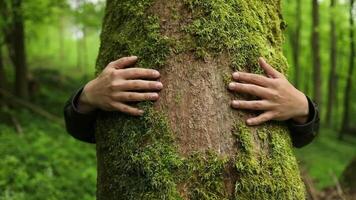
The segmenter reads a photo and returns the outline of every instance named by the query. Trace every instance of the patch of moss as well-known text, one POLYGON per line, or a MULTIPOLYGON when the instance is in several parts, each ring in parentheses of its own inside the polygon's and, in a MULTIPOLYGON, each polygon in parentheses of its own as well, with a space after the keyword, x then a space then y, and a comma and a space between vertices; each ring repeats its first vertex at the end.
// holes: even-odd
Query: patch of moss
POLYGON ((170 48, 169 39, 161 34, 160 33, 160 26, 158 17, 147 13, 146 9, 152 4, 153 0, 134 0, 130 1, 126 0, 112 0, 107 2, 106 13, 101 35, 101 44, 96 66, 97 72, 98 74, 110 61, 126 56, 135 55, 139 57, 139 66, 145 68, 154 68, 159 69, 163 64, 170 52, 170 48))
POLYGON ((280 10, 280 0, 273 0, 266 2, 262 2, 259 0, 207 0, 203 1, 195 0, 183 0, 192 13, 194 21, 185 30, 195 38, 196 44, 196 50, 199 55, 203 48, 214 54, 224 53, 230 55, 232 59, 232 69, 237 70, 246 69, 251 72, 256 73, 264 73, 257 64, 257 58, 261 56, 266 57, 269 62, 280 71, 284 72, 287 68, 287 63, 282 51, 283 36, 282 32, 285 27, 285 23, 281 17, 280 10))
POLYGON ((241 147, 236 159, 236 169, 239 176, 235 186, 235 199, 239 200, 260 199, 305 199, 305 189, 300 177, 297 163, 293 154, 291 145, 286 129, 276 129, 271 126, 265 129, 260 129, 258 135, 264 140, 268 140, 269 147, 269 152, 258 150, 264 146, 260 146, 253 145, 254 141, 253 133, 250 129, 239 123, 235 128, 235 134, 238 139, 240 147, 241 147))

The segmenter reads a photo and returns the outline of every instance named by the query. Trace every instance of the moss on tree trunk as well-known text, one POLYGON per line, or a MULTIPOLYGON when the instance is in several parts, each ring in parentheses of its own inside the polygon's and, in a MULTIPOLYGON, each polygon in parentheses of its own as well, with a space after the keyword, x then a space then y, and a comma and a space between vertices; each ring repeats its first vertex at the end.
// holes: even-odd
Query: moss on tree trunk
POLYGON ((161 80, 165 86, 159 101, 155 103, 144 102, 137 105, 146 110, 145 116, 138 118, 119 113, 100 112, 97 122, 96 138, 97 142, 98 176, 97 199, 104 199, 287 199, 304 199, 305 193, 287 129, 283 123, 270 123, 254 128, 245 126, 244 119, 257 113, 234 111, 228 106, 231 98, 254 98, 247 96, 234 96, 227 91, 226 84, 230 81, 231 71, 236 70, 263 73, 257 65, 257 57, 264 56, 274 66, 283 72, 287 69, 287 64, 282 52, 283 37, 282 32, 286 26, 281 16, 280 1, 276 0, 149 0, 108 0, 101 38, 101 46, 97 64, 97 73, 111 61, 121 56, 136 55, 140 57, 139 67, 155 68, 161 71, 162 76, 161 80))

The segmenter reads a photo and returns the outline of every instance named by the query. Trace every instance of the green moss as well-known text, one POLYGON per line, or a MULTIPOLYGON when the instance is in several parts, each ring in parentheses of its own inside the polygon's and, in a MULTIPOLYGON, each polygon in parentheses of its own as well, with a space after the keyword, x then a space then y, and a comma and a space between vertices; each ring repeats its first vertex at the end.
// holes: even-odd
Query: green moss
POLYGON ((199 55, 203 48, 215 54, 224 53, 230 55, 232 59, 232 66, 234 70, 240 70, 244 69, 256 73, 263 73, 257 63, 257 58, 261 56, 266 57, 269 62, 275 67, 281 71, 285 71, 287 67, 287 63, 285 58, 282 53, 283 36, 282 32, 285 27, 285 23, 280 15, 280 5, 278 0, 263 2, 259 0, 233 0, 229 1, 221 0, 207 0, 203 1, 193 0, 183 0, 191 11, 195 20, 185 30, 195 38, 196 44, 196 50, 199 55))
MULTIPOLYGON (((232 158, 219 157, 215 152, 193 153, 187 157, 179 155, 167 118, 164 113, 153 110, 151 103, 145 102, 138 105, 146 111, 143 117, 132 117, 121 113, 99 112, 96 135, 99 171, 98 178, 98 199, 182 199, 180 193, 183 189, 188 198, 194 200, 228 199, 224 185, 224 171, 228 163, 235 162, 235 168, 239 178, 235 184, 235 199, 303 199, 304 191, 292 150, 287 130, 271 125, 257 131, 257 135, 242 122, 237 122, 233 132, 238 140, 238 154, 232 158), (268 148, 267 152, 258 148, 268 148)), ((108 0, 106 13, 101 38, 102 42, 96 68, 98 73, 111 61, 122 56, 135 55, 140 57, 139 66, 160 69, 169 55, 193 50, 198 58, 204 59, 209 56, 217 56, 223 53, 231 58, 233 70, 245 70, 253 72, 263 73, 256 63, 259 56, 264 56, 274 66, 283 71, 288 67, 281 51, 283 23, 280 14, 278 0, 259 1, 255 0, 185 0, 184 4, 192 14, 193 21, 185 27, 182 38, 178 39, 168 38, 161 34, 159 18, 148 10, 154 0, 108 0)), ((178 9, 173 8, 172 18, 176 20, 182 19, 178 9)), ((224 82, 228 84, 228 75, 223 75, 224 82)), ((176 101, 180 99, 178 94, 176 101)))
POLYGON ((271 126, 264 129, 259 129, 258 137, 262 138, 261 141, 268 140, 267 147, 270 151, 262 151, 258 148, 266 148, 263 144, 259 145, 253 145, 254 139, 252 130, 239 123, 235 128, 235 134, 238 139, 240 147, 241 147, 236 159, 236 169, 239 175, 239 178, 235 186, 235 198, 239 200, 260 199, 305 199, 305 188, 300 178, 297 164, 291 148, 291 144, 285 129, 276 129, 271 126))
POLYGON ((117 0, 110 0, 107 4, 105 17, 101 37, 101 45, 96 67, 98 73, 111 61, 121 57, 135 55, 139 57, 139 66, 145 68, 154 68, 159 69, 163 64, 170 51, 168 38, 160 34, 160 27, 159 20, 156 16, 148 14, 146 10, 152 3, 152 0, 137 0, 129 1, 125 0, 121 1, 117 0))

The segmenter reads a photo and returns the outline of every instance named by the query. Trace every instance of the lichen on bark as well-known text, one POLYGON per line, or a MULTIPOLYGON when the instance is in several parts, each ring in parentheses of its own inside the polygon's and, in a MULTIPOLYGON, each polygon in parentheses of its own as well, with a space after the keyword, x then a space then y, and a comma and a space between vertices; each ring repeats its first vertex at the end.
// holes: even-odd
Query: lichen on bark
MULTIPOLYGON (((96 126, 96 131, 98 166, 98 199, 245 199, 304 199, 304 187, 300 178, 298 169, 287 130, 283 124, 272 123, 256 128, 251 128, 244 125, 243 118, 252 113, 237 113, 232 111, 228 116, 233 116, 237 119, 227 134, 235 141, 232 153, 225 154, 213 148, 206 151, 193 151, 183 155, 178 146, 177 129, 173 130, 169 110, 165 109, 167 103, 162 100, 159 107, 146 101, 137 105, 146 111, 143 117, 133 117, 120 113, 100 112, 96 126)), ((182 1, 171 0, 108 0, 101 38, 101 46, 96 68, 98 74, 111 61, 122 56, 135 55, 140 57, 139 66, 155 68, 168 73, 166 60, 180 56, 194 54, 202 67, 207 57, 221 59, 222 55, 226 57, 229 64, 220 67, 224 69, 221 73, 223 86, 229 81, 226 71, 241 70, 259 73, 263 73, 257 65, 257 57, 264 56, 280 71, 285 72, 287 64, 282 52, 284 22, 281 18, 279 0, 186 0, 182 1), (179 33, 167 34, 165 30, 173 26, 180 26, 173 29, 179 33), (165 4, 158 9, 156 8, 159 3, 165 4)), ((177 104, 186 98, 184 93, 178 92, 171 100, 177 104)), ((229 95, 226 90, 225 97, 229 95)))

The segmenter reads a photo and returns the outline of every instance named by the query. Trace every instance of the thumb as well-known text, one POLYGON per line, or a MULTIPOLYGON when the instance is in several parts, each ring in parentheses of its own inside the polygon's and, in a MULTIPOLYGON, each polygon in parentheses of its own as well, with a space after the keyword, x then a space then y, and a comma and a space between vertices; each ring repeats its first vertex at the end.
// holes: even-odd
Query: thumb
POLYGON ((282 74, 275 69, 266 62, 264 58, 260 57, 259 60, 259 65, 263 68, 266 73, 268 77, 273 78, 278 78, 282 77, 282 74))
POLYGON ((129 57, 124 57, 114 61, 110 63, 109 63, 108 67, 112 67, 116 69, 122 69, 133 65, 137 63, 138 57, 136 56, 131 56, 129 57))

